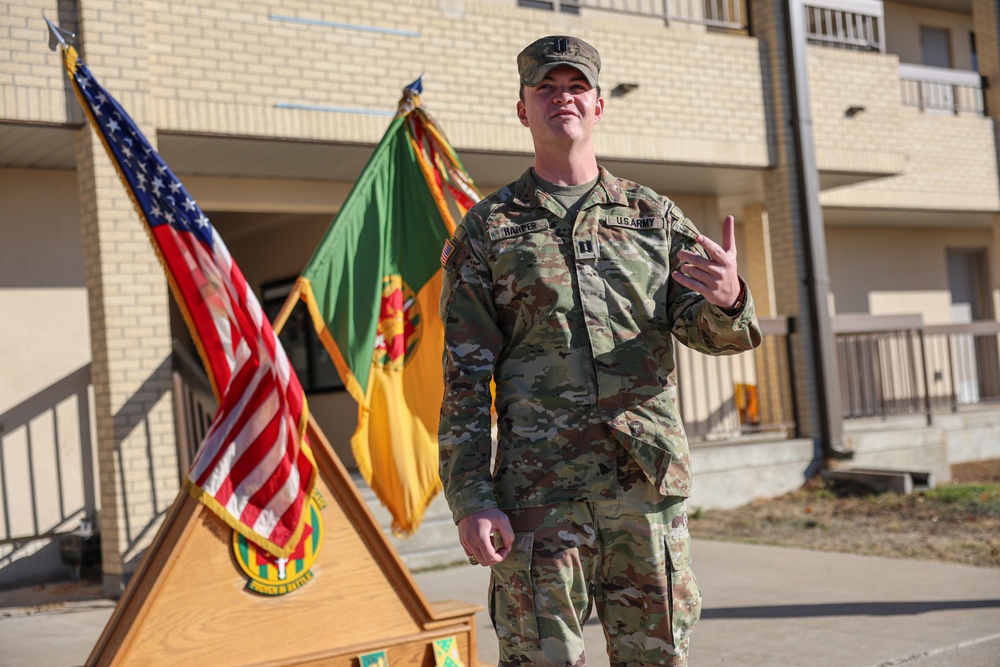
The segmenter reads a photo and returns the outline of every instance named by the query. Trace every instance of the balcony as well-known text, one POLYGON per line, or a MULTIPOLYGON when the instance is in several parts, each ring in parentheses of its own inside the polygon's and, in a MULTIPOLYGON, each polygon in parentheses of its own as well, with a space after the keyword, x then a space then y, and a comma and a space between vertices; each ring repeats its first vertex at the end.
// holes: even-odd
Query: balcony
POLYGON ((662 19, 667 26, 673 23, 699 25, 722 30, 745 30, 747 26, 747 14, 744 0, 518 0, 518 6, 575 14, 579 14, 583 10, 596 10, 634 16, 662 19))
POLYGON ((902 103, 906 106, 915 107, 923 111, 936 111, 956 114, 968 112, 982 117, 985 113, 981 76, 975 72, 901 63, 899 69, 902 97, 902 103))
POLYGON ((841 316, 834 320, 841 385, 842 413, 843 419, 886 418, 896 416, 923 415, 930 419, 932 413, 961 411, 972 407, 1000 403, 1000 322, 986 321, 947 325, 924 325, 919 315, 899 316, 841 316))
MULTIPOLYGON (((886 53, 885 19, 881 0, 803 0, 808 43, 821 46, 858 51, 886 53)), ((981 78, 976 72, 965 70, 906 63, 900 63, 899 70, 903 105, 917 108, 923 111, 984 115, 984 108, 981 78)), ((899 56, 905 59, 905 53, 899 56)))
POLYGON ((691 443, 712 442, 751 437, 778 439, 793 437, 796 426, 795 408, 791 390, 794 385, 789 344, 789 320, 785 318, 761 318, 760 323, 763 338, 761 346, 754 351, 732 356, 710 357, 677 345, 678 406, 691 443))
POLYGON ((885 52, 885 30, 882 4, 881 0, 807 0, 804 4, 806 34, 808 43, 829 47, 860 51, 885 52))

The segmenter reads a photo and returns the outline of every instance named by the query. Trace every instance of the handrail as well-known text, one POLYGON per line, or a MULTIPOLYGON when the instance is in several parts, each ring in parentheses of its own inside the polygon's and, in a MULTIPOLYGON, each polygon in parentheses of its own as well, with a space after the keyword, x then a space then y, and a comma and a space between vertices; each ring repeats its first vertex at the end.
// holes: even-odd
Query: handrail
POLYGON ((901 79, 906 79, 927 82, 978 88, 982 88, 982 79, 980 74, 974 71, 962 70, 907 63, 900 63, 898 72, 901 79))
POLYGON ((788 317, 758 319, 763 339, 758 349, 736 355, 706 356, 680 346, 675 351, 677 390, 677 403, 690 442, 695 443, 743 437, 750 434, 771 433, 777 437, 794 435, 796 425, 796 407, 793 392, 794 381, 789 336, 793 329, 788 317))
POLYGON ((181 483, 185 477, 207 432, 218 405, 215 395, 202 364, 187 351, 178 341, 174 339, 173 344, 175 420, 178 456, 178 464, 181 483))
POLYGON ((964 406, 1000 402, 1000 321, 983 320, 959 324, 924 325, 921 315, 843 316, 834 319, 839 353, 845 418, 876 417, 924 414, 930 423, 933 413, 943 409, 957 411, 964 406))
POLYGON ((775 317, 773 318, 758 318, 758 322, 762 335, 767 336, 787 336, 791 329, 789 317, 775 317))
POLYGON ((832 327, 835 334, 883 332, 894 331, 905 331, 918 330, 924 327, 922 314, 874 315, 859 314, 857 315, 838 315, 832 318, 832 327))
POLYGON ((979 335, 990 335, 1000 333, 1000 321, 986 320, 979 320, 963 324, 929 325, 925 326, 925 333, 930 335, 966 334, 979 335))
POLYGON ((898 70, 900 79, 902 102, 905 106, 917 107, 922 110, 934 110, 954 113, 971 112, 981 116, 985 114, 982 78, 977 72, 912 64, 908 63, 901 63, 898 70))
POLYGON ((881 18, 884 14, 884 9, 882 0, 803 0, 802 4, 808 7, 859 14, 881 18))

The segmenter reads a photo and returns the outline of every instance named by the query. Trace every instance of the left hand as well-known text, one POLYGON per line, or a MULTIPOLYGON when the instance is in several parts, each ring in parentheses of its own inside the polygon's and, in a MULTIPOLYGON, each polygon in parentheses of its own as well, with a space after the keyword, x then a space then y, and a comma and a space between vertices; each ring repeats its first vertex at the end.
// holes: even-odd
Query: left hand
POLYGON ((723 222, 722 246, 700 233, 696 240, 707 252, 708 258, 687 250, 678 251, 678 257, 681 262, 680 268, 672 273, 673 279, 681 285, 690 289, 701 295, 712 304, 725 309, 734 306, 740 294, 741 288, 737 271, 737 252, 735 240, 734 219, 730 214, 723 222))

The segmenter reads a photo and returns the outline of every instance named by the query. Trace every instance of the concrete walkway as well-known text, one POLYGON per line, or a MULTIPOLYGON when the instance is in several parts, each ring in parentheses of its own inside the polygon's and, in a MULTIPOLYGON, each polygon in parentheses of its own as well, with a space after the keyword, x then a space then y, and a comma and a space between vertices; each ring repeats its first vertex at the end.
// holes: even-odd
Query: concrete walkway
MULTIPOLYGON (((787 667, 1000 667, 1000 570, 918 561, 896 560, 771 547, 694 540, 695 570, 704 593, 704 613, 693 637, 690 666, 787 667)), ((46 603, 43 592, 24 590, 0 593, 0 667, 68 667, 82 664, 110 615, 114 604, 105 600, 87 600, 55 605, 46 603)), ((459 599, 484 605, 488 570, 466 565, 414 575, 428 600, 459 599)), ((593 619, 587 624, 588 667, 607 667, 601 626, 593 619)), ((497 649, 485 611, 478 616, 479 660, 496 665, 497 649)))

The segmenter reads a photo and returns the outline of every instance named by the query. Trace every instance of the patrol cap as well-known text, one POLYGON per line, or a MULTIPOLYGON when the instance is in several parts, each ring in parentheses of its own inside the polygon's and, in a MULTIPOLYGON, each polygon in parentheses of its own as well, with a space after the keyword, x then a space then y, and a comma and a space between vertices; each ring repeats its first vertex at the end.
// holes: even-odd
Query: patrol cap
POLYGON ((518 69, 522 84, 532 88, 538 85, 549 71, 562 65, 569 65, 580 71, 592 87, 596 87, 601 64, 600 55, 594 47, 578 38, 570 36, 547 36, 537 40, 521 51, 517 58, 518 69))

